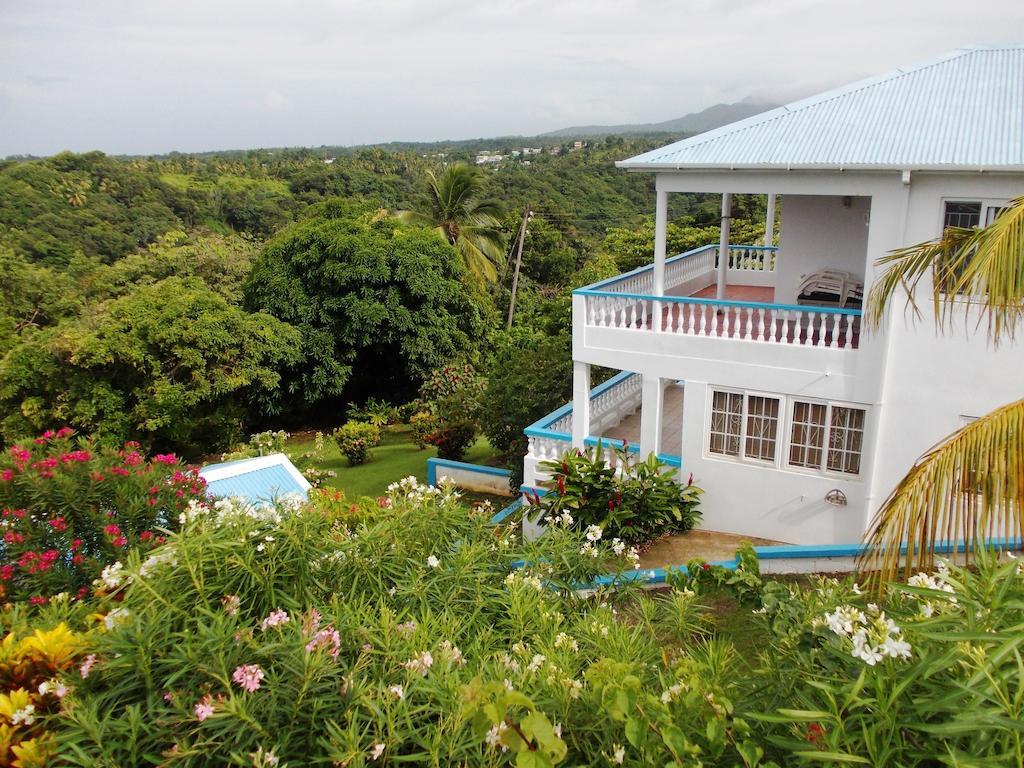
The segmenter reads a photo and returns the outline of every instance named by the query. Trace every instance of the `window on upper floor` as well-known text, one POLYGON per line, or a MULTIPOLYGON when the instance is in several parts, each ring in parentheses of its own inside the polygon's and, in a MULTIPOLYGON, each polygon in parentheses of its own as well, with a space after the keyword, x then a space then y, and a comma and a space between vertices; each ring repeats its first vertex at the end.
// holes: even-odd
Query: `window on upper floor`
POLYGON ((943 230, 949 227, 968 228, 978 227, 981 222, 982 203, 974 201, 947 201, 944 208, 943 225, 943 230))
POLYGON ((716 390, 712 392, 708 449, 710 453, 753 461, 774 463, 777 449, 780 408, 781 402, 779 398, 761 395, 716 390))

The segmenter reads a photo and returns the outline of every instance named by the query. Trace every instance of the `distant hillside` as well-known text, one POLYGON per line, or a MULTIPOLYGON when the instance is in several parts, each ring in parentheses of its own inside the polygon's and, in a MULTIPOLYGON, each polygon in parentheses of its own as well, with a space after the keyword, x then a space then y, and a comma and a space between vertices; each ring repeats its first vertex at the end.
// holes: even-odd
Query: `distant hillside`
POLYGON ((646 134, 651 133, 696 134, 773 109, 776 105, 745 102, 728 104, 717 104, 699 112, 688 114, 682 117, 657 123, 635 124, 574 126, 542 134, 540 138, 646 134))

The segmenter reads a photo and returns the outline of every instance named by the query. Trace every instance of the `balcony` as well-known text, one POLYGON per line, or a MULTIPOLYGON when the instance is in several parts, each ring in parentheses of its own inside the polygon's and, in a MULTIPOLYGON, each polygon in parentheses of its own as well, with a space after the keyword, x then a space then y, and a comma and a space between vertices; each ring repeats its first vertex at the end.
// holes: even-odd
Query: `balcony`
POLYGON ((774 303, 778 248, 768 246, 729 246, 724 299, 715 298, 719 266, 719 245, 707 245, 665 260, 664 295, 656 295, 653 264, 574 291, 574 345, 626 351, 654 351, 662 355, 717 357, 719 353, 706 345, 708 340, 746 347, 730 356, 746 356, 752 347, 827 349, 847 353, 860 347, 861 310, 856 308, 774 303), (660 335, 656 348, 647 346, 644 337, 660 335))
MULTIPOLYGON (((639 454, 642 376, 624 370, 590 391, 590 433, 585 440, 585 444, 592 447, 600 443, 603 455, 610 465, 618 468, 618 458, 614 450, 625 446, 630 453, 639 454)), ((528 449, 524 464, 524 482, 531 486, 545 475, 538 469, 541 462, 560 458, 571 446, 573 426, 573 404, 568 403, 523 430, 528 439, 528 449)), ((665 464, 677 468, 681 466, 681 457, 677 455, 682 439, 682 385, 678 383, 666 389, 664 400, 665 415, 662 424, 661 446, 674 446, 658 456, 665 464)))

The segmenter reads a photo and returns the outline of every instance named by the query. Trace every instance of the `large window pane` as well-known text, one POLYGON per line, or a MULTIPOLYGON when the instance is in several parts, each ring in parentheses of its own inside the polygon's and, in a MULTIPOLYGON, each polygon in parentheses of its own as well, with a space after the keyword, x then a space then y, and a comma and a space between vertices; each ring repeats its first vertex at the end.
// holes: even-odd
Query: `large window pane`
POLYGON ((744 453, 747 458, 766 461, 774 461, 776 448, 779 410, 779 399, 750 395, 747 401, 747 425, 744 453))
POLYGON ((794 404, 789 456, 789 464, 793 466, 820 469, 822 464, 827 408, 824 404, 796 401, 794 404))
POLYGON ((712 404, 709 452, 737 457, 739 453, 742 420, 743 398, 741 394, 726 392, 714 391, 712 397, 712 404))
POLYGON ((851 474, 859 474, 860 470, 863 441, 865 412, 861 409, 833 406, 829 436, 829 444, 827 466, 827 470, 851 474))

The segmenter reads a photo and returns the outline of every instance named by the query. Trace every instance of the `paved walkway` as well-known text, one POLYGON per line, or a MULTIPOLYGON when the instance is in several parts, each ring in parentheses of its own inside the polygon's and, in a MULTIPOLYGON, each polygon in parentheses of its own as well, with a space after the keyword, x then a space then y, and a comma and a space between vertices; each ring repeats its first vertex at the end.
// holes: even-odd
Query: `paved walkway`
POLYGON ((741 542, 748 541, 755 546, 766 546, 785 543, 766 539, 705 530, 694 530, 686 533, 670 536, 657 541, 648 549, 641 554, 640 568, 651 568, 673 566, 685 566, 688 561, 696 557, 711 561, 732 559, 741 542))

